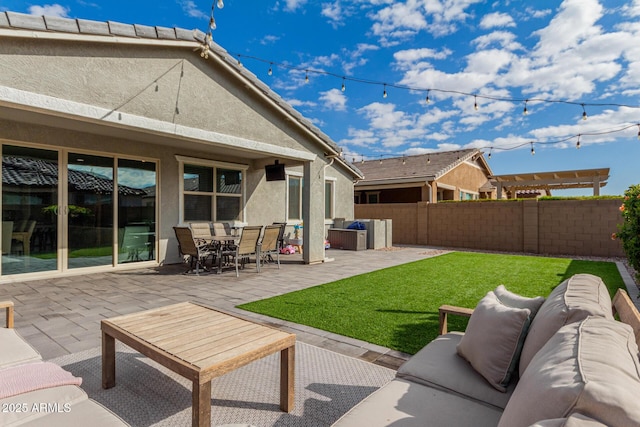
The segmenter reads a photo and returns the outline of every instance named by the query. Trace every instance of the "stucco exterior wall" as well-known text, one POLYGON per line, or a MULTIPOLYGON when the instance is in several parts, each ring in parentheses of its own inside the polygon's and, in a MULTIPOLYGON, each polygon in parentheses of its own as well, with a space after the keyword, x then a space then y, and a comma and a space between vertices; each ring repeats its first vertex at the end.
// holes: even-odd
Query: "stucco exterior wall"
MULTIPOLYGON (((311 191, 307 194, 308 212, 317 221, 306 224, 311 245, 318 247, 305 253, 305 262, 316 262, 324 259, 324 175, 335 177, 335 216, 353 217, 353 174, 337 162, 325 168, 331 161, 325 157, 326 149, 300 125, 271 102, 249 88, 249 84, 230 71, 227 65, 213 59, 205 60, 189 47, 175 47, 53 40, 0 38, 0 86, 16 89, 57 99, 98 106, 119 113, 148 118, 167 123, 229 135, 278 147, 285 147, 312 155, 307 163, 311 191)), ((84 129, 82 121, 72 122, 73 118, 66 117, 64 126, 50 116, 47 126, 23 122, 16 116, 15 120, 1 120, 0 140, 6 143, 33 143, 42 148, 70 148, 111 155, 117 154, 159 161, 159 261, 175 262, 179 259, 172 227, 179 222, 179 167, 175 155, 246 165, 245 221, 251 225, 285 221, 287 181, 265 182, 264 165, 278 159, 289 167, 303 171, 303 160, 253 152, 249 147, 228 150, 215 144, 172 139, 160 134, 157 139, 148 131, 133 135, 129 128, 119 129, 113 120, 100 128, 94 124, 84 129)))
POLYGON ((459 200, 459 192, 460 190, 477 194, 480 188, 488 181, 484 171, 478 167, 477 167, 465 162, 445 174, 436 180, 436 182, 456 187, 457 191, 455 196, 455 200, 459 200))

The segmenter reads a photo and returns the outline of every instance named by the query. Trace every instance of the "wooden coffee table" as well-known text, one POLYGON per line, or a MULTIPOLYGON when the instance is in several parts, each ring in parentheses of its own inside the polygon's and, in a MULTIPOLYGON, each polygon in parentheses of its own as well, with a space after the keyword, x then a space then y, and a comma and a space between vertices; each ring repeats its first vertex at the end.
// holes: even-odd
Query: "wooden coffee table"
POLYGON ((294 407, 294 379, 295 335, 230 315, 194 303, 186 302, 109 319, 101 320, 102 340, 102 385, 105 389, 115 387, 115 343, 116 339, 178 374, 192 381, 192 426, 211 426, 211 380, 251 362, 280 351, 280 409, 289 413, 294 407))

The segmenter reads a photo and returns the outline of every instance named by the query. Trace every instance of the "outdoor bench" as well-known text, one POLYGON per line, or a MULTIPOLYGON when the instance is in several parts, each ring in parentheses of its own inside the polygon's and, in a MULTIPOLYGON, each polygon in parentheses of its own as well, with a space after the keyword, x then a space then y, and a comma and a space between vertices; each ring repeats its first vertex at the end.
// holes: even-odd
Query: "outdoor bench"
POLYGON ((486 295, 474 309, 461 309, 450 306, 442 306, 439 314, 442 334, 407 361, 398 371, 395 379, 367 397, 338 420, 333 426, 472 426, 476 427, 563 426, 640 426, 640 408, 636 400, 640 393, 640 363, 638 359, 638 341, 640 330, 640 314, 625 291, 618 290, 613 301, 600 277, 581 273, 568 279, 555 288, 547 298, 525 298, 509 292, 501 286, 486 295), (457 314, 470 317, 466 332, 447 332, 447 316, 457 314))
POLYGON ((0 426, 14 426, 26 424, 30 426, 44 426, 48 427, 63 426, 119 427, 129 425, 109 410, 93 400, 77 385, 80 380, 61 368, 42 361, 41 355, 22 338, 14 328, 14 306, 12 301, 0 301, 0 309, 6 309, 6 327, 0 327, 0 379, 0 416, 0 426), (43 371, 50 375, 40 375, 43 371), (12 394, 19 390, 19 394, 12 394))

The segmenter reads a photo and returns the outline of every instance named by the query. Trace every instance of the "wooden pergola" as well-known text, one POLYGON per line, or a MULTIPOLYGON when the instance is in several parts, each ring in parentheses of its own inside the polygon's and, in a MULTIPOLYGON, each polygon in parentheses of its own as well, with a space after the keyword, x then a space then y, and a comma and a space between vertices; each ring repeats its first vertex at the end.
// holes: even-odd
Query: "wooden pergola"
POLYGON ((549 172, 525 173, 505 175, 496 175, 490 177, 491 183, 497 187, 497 198, 501 199, 503 194, 503 190, 509 192, 514 198, 517 191, 530 190, 546 190, 549 195, 552 190, 582 188, 593 188, 593 195, 598 197, 600 188, 605 186, 609 177, 610 168, 601 168, 599 169, 592 169, 549 172))

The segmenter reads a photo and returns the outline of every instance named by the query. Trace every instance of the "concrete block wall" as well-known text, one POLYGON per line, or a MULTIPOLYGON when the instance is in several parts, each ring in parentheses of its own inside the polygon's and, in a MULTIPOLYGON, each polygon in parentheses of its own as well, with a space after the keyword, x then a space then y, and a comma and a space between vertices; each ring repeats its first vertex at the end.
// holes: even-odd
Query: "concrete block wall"
POLYGON ((622 199, 600 199, 596 200, 557 200, 539 201, 535 200, 492 202, 452 203, 437 203, 355 205, 355 216, 362 218, 392 219, 393 244, 411 244, 500 251, 562 255, 612 257, 625 257, 620 241, 611 239, 611 234, 617 231, 617 224, 623 221, 618 209, 622 199))

